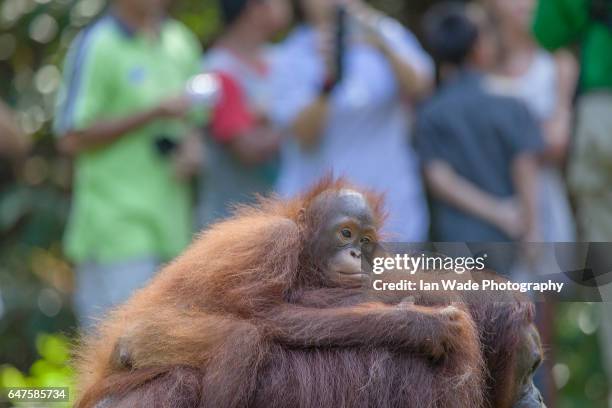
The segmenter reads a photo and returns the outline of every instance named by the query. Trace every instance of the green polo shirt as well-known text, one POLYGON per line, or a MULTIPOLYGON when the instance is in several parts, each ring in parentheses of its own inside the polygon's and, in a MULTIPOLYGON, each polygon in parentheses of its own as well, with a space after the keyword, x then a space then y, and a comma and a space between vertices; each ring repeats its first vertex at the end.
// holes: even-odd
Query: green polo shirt
MULTIPOLYGON (((76 159, 73 206, 65 238, 66 254, 75 261, 113 262, 143 256, 151 256, 166 260, 180 252, 190 241, 192 220, 190 189, 188 183, 179 181, 175 175, 172 162, 155 148, 155 140, 161 136, 179 138, 186 134, 188 123, 171 120, 158 120, 124 136, 112 144, 80 154, 76 159)), ((110 14, 101 18, 79 34, 72 45, 66 58, 64 84, 59 96, 55 122, 55 131, 59 136, 71 130, 80 130, 100 121, 116 119, 152 108, 168 97, 176 96, 184 89, 187 79, 199 71, 201 54, 199 43, 192 33, 179 22, 169 19, 163 22, 159 37, 153 38, 132 31, 114 15, 110 14)))
MULTIPOLYGON (((541 45, 550 50, 555 50, 576 43, 581 43, 581 81, 580 85, 582 91, 589 91, 601 89, 612 89, 612 20, 610 26, 594 20, 590 17, 590 6, 591 0, 539 0, 534 23, 534 32, 541 45)), ((612 3, 610 12, 612 17, 612 3)))

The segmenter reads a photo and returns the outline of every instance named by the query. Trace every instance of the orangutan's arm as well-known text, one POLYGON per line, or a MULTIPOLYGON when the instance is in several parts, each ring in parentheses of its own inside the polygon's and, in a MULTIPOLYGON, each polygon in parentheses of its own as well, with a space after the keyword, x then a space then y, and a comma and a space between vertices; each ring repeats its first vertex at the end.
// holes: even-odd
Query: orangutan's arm
POLYGON ((440 308, 432 308, 416 306, 411 304, 392 306, 376 303, 367 303, 354 306, 318 309, 291 305, 282 305, 268 318, 269 333, 275 341, 289 347, 329 347, 386 346, 404 348, 425 352, 433 357, 440 357, 452 347, 453 339, 459 337, 466 330, 473 330, 471 319, 465 313, 454 307, 440 308))

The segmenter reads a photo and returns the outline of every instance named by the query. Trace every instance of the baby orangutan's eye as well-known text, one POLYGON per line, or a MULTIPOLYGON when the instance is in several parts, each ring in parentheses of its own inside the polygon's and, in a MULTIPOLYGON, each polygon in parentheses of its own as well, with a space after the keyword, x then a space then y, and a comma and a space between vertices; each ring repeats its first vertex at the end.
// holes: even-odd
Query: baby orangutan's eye
POLYGON ((371 243, 371 239, 368 237, 364 237, 360 240, 361 244, 365 245, 371 243))
POLYGON ((346 228, 343 228, 341 231, 341 235, 345 238, 350 239, 352 237, 352 233, 350 229, 346 228))

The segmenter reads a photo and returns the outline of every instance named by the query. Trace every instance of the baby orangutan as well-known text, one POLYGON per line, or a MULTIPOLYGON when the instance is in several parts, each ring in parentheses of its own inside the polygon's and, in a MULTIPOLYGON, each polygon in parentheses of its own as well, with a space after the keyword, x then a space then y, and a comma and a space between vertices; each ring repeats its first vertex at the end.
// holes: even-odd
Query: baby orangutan
POLYGON ((359 289, 371 279, 361 268, 362 246, 375 242, 383 219, 380 198, 368 192, 355 189, 342 180, 326 179, 306 194, 291 201, 265 200, 256 208, 247 207, 239 209, 234 217, 216 225, 206 232, 182 255, 160 272, 156 278, 104 321, 97 332, 86 340, 80 353, 79 365, 82 395, 76 407, 93 407, 106 397, 117 401, 134 389, 176 367, 188 367, 201 371, 201 388, 197 397, 205 401, 198 406, 225 407, 249 406, 257 385, 259 369, 272 357, 271 350, 294 350, 385 347, 391 350, 404 350, 437 362, 452 353, 470 337, 477 343, 473 320, 465 312, 452 306, 432 307, 409 304, 384 304, 359 289), (315 292, 321 289, 345 290, 363 294, 363 300, 353 305, 333 307, 314 307, 298 302, 304 293, 315 292))

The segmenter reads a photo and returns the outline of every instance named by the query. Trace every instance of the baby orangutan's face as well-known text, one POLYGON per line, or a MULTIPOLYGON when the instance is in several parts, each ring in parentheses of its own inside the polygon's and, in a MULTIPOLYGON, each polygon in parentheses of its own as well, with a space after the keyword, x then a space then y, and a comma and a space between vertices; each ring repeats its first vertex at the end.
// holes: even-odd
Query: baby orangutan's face
POLYGON ((362 254, 364 245, 375 243, 377 236, 373 211, 363 195, 351 190, 343 190, 323 195, 312 205, 319 221, 320 228, 314 238, 314 249, 313 253, 318 255, 328 280, 333 283, 343 286, 359 286, 369 279, 369 275, 362 270, 362 254))

